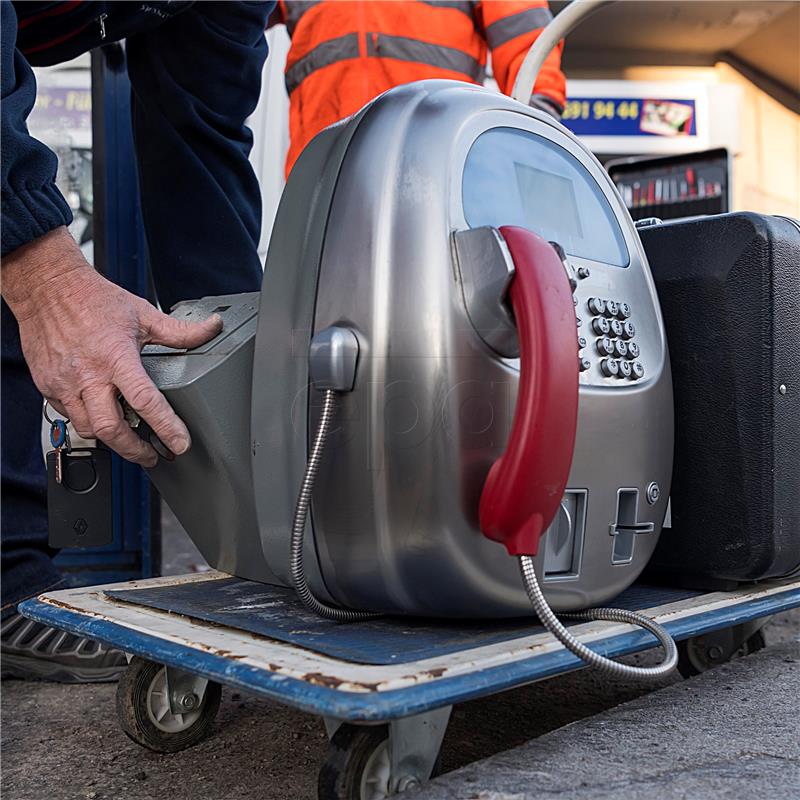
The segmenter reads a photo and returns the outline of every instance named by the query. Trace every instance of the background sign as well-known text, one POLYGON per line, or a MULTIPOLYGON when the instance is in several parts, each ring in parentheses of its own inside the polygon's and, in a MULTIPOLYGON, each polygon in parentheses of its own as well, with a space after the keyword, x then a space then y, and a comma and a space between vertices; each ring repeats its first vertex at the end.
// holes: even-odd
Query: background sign
POLYGON ((31 129, 69 132, 82 131, 91 131, 92 120, 91 115, 91 92, 89 88, 44 85, 39 86, 34 107, 29 117, 28 124, 31 129))
POLYGON ((667 155, 706 150, 710 145, 709 87, 697 81, 657 81, 569 79, 567 83, 567 101, 562 122, 595 153, 601 156, 667 155))
POLYGON ((695 99, 610 97, 569 97, 562 120, 565 126, 580 136, 649 136, 672 137, 697 135, 695 99))

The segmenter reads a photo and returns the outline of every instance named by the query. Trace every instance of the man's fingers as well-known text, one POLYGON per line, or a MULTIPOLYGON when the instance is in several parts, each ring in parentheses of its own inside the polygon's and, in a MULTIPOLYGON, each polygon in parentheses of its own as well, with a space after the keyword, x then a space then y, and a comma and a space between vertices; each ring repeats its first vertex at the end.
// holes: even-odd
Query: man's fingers
POLYGON ((95 438, 90 419, 84 404, 78 397, 64 402, 66 412, 68 412, 64 415, 68 417, 73 428, 78 435, 86 439, 95 438))
POLYGON ((214 314, 207 319, 199 322, 189 322, 168 316, 153 308, 145 320, 147 338, 149 342, 179 349, 190 349, 197 347, 213 338, 222 330, 223 324, 222 318, 218 314, 214 314))
POLYGON ((62 402, 47 397, 48 404, 60 415, 69 420, 72 427, 77 434, 83 438, 88 439, 96 438, 88 414, 82 400, 78 397, 72 397, 62 402))
POLYGON ((125 374, 115 378, 116 385, 128 403, 149 426, 167 448, 177 455, 184 453, 190 448, 191 440, 188 430, 150 378, 140 363, 132 364, 125 374))
POLYGON ((116 392, 110 385, 98 390, 84 392, 82 396, 94 435, 124 458, 147 467, 154 467, 158 460, 158 456, 152 446, 141 439, 123 418, 122 410, 116 399, 116 392))

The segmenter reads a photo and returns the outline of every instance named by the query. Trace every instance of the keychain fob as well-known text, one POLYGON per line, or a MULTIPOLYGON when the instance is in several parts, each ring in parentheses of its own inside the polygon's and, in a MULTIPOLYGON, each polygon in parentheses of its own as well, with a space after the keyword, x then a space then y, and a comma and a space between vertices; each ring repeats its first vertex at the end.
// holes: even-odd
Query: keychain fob
POLYGON ((68 451, 59 448, 46 453, 49 543, 52 548, 73 548, 96 547, 110 544, 113 539, 112 466, 112 454, 109 450, 94 448, 75 448, 68 451))

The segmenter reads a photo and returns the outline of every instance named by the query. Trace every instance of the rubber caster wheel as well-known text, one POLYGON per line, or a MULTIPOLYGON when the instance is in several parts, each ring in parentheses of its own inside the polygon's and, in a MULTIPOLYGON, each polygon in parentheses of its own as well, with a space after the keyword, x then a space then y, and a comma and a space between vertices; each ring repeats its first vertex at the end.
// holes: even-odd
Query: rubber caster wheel
POLYGON ((210 732, 220 704, 221 692, 220 684, 209 681, 197 706, 183 713, 175 714, 170 710, 167 687, 166 669, 163 665, 134 656, 119 682, 116 697, 117 716, 122 730, 136 743, 150 750, 161 753, 174 753, 193 746, 203 740, 210 732))
MULTIPOLYGON (((342 724, 330 741, 328 756, 320 771, 318 781, 318 800, 383 800, 409 789, 419 787, 418 781, 412 780, 391 793, 389 785, 391 769, 390 762, 388 726, 365 726, 342 724)), ((431 779, 441 773, 441 757, 437 757, 432 773, 431 779)))
POLYGON ((746 623, 717 631, 705 635, 691 638, 677 643, 679 656, 677 669, 684 678, 694 677, 732 659, 752 654, 766 647, 762 620, 756 623, 746 623))

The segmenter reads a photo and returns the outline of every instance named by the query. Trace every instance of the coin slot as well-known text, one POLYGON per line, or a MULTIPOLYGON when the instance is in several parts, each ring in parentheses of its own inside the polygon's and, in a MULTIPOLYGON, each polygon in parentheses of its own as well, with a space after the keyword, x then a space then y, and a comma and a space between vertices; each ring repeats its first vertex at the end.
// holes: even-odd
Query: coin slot
POLYGON ((586 490, 568 490, 563 498, 555 518, 544 534, 544 580, 549 581, 575 578, 579 575, 584 536, 586 507, 586 490))
POLYGON ((612 527, 613 539, 612 564, 629 564, 633 557, 634 545, 637 523, 638 489, 620 489, 618 493, 616 522, 612 527))

